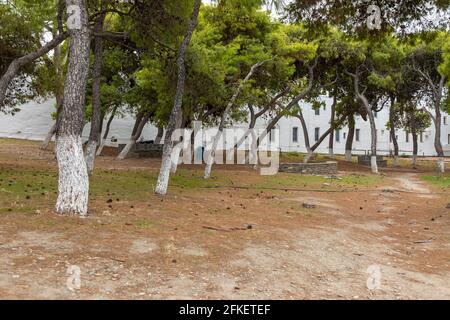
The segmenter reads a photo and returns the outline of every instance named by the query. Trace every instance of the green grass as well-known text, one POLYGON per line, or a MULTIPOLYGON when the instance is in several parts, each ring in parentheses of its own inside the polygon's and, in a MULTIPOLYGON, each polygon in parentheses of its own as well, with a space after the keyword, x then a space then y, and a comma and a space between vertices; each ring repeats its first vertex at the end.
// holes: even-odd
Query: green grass
POLYGON ((422 176, 422 180, 423 180, 433 185, 443 188, 450 188, 450 177, 447 173, 447 175, 428 175, 422 176))
MULTIPOLYGON (((373 185, 382 181, 383 177, 368 175, 348 175, 338 179, 332 179, 324 177, 283 173, 273 176, 261 176, 253 172, 214 171, 212 178, 207 180, 203 179, 203 167, 198 170, 179 169, 177 174, 171 176, 170 187, 172 192, 179 190, 192 190, 208 188, 237 186, 258 189, 272 188, 276 189, 289 188, 330 189, 344 187, 367 186, 373 185), (242 178, 242 175, 248 175, 249 179, 242 178)), ((33 214, 39 209, 46 209, 55 202, 57 194, 57 173, 56 168, 27 168, 8 166, 0 168, 0 214, 7 214, 11 212, 26 214, 33 214)), ((97 169, 90 182, 90 200, 103 200, 138 201, 146 199, 152 194, 157 178, 157 172, 148 170, 107 170, 97 169)), ((450 182, 450 177, 440 182, 448 186, 450 182)))
POLYGON ((330 178, 319 176, 312 176, 296 174, 282 173, 277 174, 279 175, 273 176, 260 177, 262 181, 254 185, 255 188, 300 188, 304 187, 309 188, 322 188, 326 183, 328 187, 340 187, 363 186, 370 186, 382 182, 383 178, 382 176, 370 175, 349 175, 338 178, 330 178))

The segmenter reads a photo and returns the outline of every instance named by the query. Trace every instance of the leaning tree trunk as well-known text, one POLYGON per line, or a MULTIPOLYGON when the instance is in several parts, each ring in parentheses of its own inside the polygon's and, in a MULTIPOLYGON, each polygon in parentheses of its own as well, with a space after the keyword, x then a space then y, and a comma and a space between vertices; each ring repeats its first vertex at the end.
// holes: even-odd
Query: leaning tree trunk
POLYGON ((140 137, 145 126, 149 120, 149 119, 152 114, 151 112, 147 112, 141 119, 140 117, 140 122, 138 126, 134 128, 133 133, 129 141, 119 155, 117 156, 117 160, 124 160, 128 155, 131 150, 136 143, 136 142, 140 137))
POLYGON ((348 131, 346 143, 345 153, 345 157, 347 162, 352 162, 352 150, 355 132, 355 122, 353 114, 352 114, 348 116, 348 131))
POLYGON ((89 188, 89 180, 83 153, 81 135, 84 124, 85 94, 89 68, 89 60, 90 34, 88 24, 88 19, 84 0, 67 0, 66 4, 70 15, 69 19, 75 19, 76 23, 68 24, 71 36, 69 48, 70 53, 68 70, 65 82, 64 99, 56 139, 56 155, 59 171, 58 196, 56 204, 56 212, 60 214, 76 214, 82 216, 87 216, 89 188), (70 13, 69 9, 76 10, 70 13))
MULTIPOLYGON (((171 163, 171 173, 175 174, 177 172, 179 159, 185 142, 183 141, 178 142, 174 147, 172 152, 171 163)), ((181 128, 186 126, 187 122, 186 120, 182 125, 182 119, 178 119, 177 126, 177 128, 181 128)))
MULTIPOLYGON (((103 41, 101 37, 97 36, 96 35, 94 45, 94 54, 93 77, 92 107, 93 109, 91 123, 90 134, 85 153, 85 158, 89 176, 93 174, 96 153, 101 134, 102 113, 101 108, 101 79, 103 59, 103 41)), ((94 33, 102 33, 105 16, 103 12, 97 19, 94 29, 94 33)), ((102 10, 104 10, 105 4, 105 0, 102 0, 102 10)))
POLYGON ((19 58, 12 61, 7 70, 0 79, 0 109, 5 99, 7 90, 10 83, 16 76, 22 67, 43 56, 63 42, 69 35, 68 33, 62 33, 55 38, 47 44, 34 52, 19 58))
POLYGON ((376 125, 374 117, 373 111, 368 100, 364 94, 360 92, 359 81, 359 74, 354 74, 347 72, 345 72, 353 78, 355 94, 362 103, 368 116, 370 124, 371 134, 371 167, 372 173, 378 173, 377 154, 377 142, 376 125))
POLYGON ((115 107, 114 107, 108 120, 105 130, 104 134, 100 143, 100 145, 97 151, 97 154, 95 155, 100 156, 102 153, 102 151, 106 142, 106 140, 109 134, 111 124, 115 116, 115 114, 117 110, 117 106, 115 107))
POLYGON ((211 174, 212 167, 215 160, 215 155, 219 140, 223 134, 223 132, 225 125, 226 119, 237 98, 242 90, 243 86, 247 83, 259 67, 263 65, 267 60, 255 64, 251 68, 249 72, 244 79, 239 85, 225 109, 222 115, 217 134, 214 138, 213 143, 211 150, 209 154, 206 158, 206 165, 204 175, 204 179, 209 179, 211 174))
POLYGON ((310 146, 309 134, 305 119, 304 118, 302 111, 300 110, 298 114, 298 117, 301 123, 302 128, 303 132, 304 139, 306 151, 307 153, 304 158, 303 162, 306 163, 310 160, 313 154, 313 153, 310 146))
POLYGON ((185 56, 194 31, 197 24, 197 20, 201 4, 201 0, 195 0, 193 12, 189 24, 188 29, 179 50, 177 60, 178 75, 176 92, 174 101, 174 105, 170 115, 169 122, 166 128, 166 133, 164 141, 163 155, 162 159, 161 168, 155 190, 155 194, 166 195, 170 176, 171 162, 171 157, 173 148, 172 139, 172 135, 176 129, 177 121, 178 119, 182 119, 182 106, 185 82, 186 77, 185 56))
POLYGON ((394 149, 394 167, 398 167, 399 165, 399 147, 395 131, 394 114, 394 98, 391 98, 391 105, 389 115, 390 136, 393 143, 394 149))

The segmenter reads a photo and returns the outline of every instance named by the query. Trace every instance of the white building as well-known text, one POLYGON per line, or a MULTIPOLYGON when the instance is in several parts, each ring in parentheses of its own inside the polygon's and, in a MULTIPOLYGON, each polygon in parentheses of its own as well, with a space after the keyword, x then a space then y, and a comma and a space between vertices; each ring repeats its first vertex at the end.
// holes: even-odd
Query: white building
MULTIPOLYGON (((36 140, 43 140, 53 123, 51 115, 54 110, 54 101, 50 100, 41 104, 31 102, 22 106, 22 111, 13 116, 0 113, 0 137, 36 140)), ((300 119, 283 117, 278 124, 280 147, 283 152, 306 152, 300 119)), ((329 127, 331 108, 329 104, 318 111, 312 109, 310 105, 304 104, 303 112, 308 129, 311 146, 315 143, 317 137, 322 135, 329 127)), ((134 122, 133 116, 126 116, 122 118, 118 117, 113 120, 107 145, 115 146, 119 143, 126 143, 130 136, 134 122), (115 138, 113 143, 110 138, 115 138)), ((388 109, 384 109, 376 115, 379 154, 387 155, 394 149, 390 139, 389 131, 386 127, 389 115, 388 109)), ((368 121, 363 121, 360 117, 356 117, 356 125, 355 140, 353 144, 353 154, 363 154, 370 150, 370 126, 368 121)), ((434 145, 434 126, 430 126, 419 138, 419 156, 436 156, 434 145)), ((400 155, 412 155, 412 137, 403 130, 397 130, 400 155)), ((442 134, 441 139, 446 155, 450 156, 450 115, 443 113, 442 134)), ((334 154, 345 154, 345 147, 348 128, 345 127, 335 132, 334 154)), ((157 130, 153 125, 147 125, 142 133, 145 140, 155 139, 157 130)), ((315 152, 328 154, 328 139, 327 137, 315 152)), ((83 131, 83 138, 87 139, 89 134, 89 124, 83 131)), ((257 127, 264 128, 266 120, 258 120, 257 127)))

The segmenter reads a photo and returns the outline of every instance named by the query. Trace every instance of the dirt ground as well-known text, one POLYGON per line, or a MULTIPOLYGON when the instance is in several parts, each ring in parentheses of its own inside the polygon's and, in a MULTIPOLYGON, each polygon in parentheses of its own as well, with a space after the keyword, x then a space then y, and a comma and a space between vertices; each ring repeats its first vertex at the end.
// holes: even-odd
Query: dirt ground
POLYGON ((436 175, 428 170, 386 170, 379 176, 372 176, 367 169, 351 164, 339 163, 342 170, 337 177, 322 178, 285 174, 264 178, 250 168, 243 166, 216 166, 213 181, 206 183, 201 180, 202 167, 184 167, 173 177, 168 196, 162 198, 154 195, 152 189, 159 165, 158 160, 132 159, 119 162, 110 157, 99 158, 91 189, 90 214, 86 219, 56 215, 53 211, 56 187, 56 166, 53 153, 40 151, 36 142, 0 139, 0 299, 21 299, 450 299, 450 209, 446 208, 450 201, 449 176, 443 177, 440 184, 427 183, 423 177, 436 175), (369 289, 367 285, 374 270, 379 270, 380 287, 369 289), (80 270, 80 289, 69 285, 73 277, 67 270, 80 270), (305 209, 304 204, 316 206, 305 209))

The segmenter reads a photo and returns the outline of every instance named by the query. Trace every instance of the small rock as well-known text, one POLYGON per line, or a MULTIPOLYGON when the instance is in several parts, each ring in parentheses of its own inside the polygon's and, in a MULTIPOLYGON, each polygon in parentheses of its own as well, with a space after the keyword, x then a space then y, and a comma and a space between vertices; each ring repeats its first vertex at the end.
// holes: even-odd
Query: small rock
POLYGON ((446 207, 446 209, 450 209, 450 203, 448 203, 446 207))
POLYGON ((313 204, 303 203, 303 208, 308 209, 312 209, 316 208, 316 205, 313 204))

